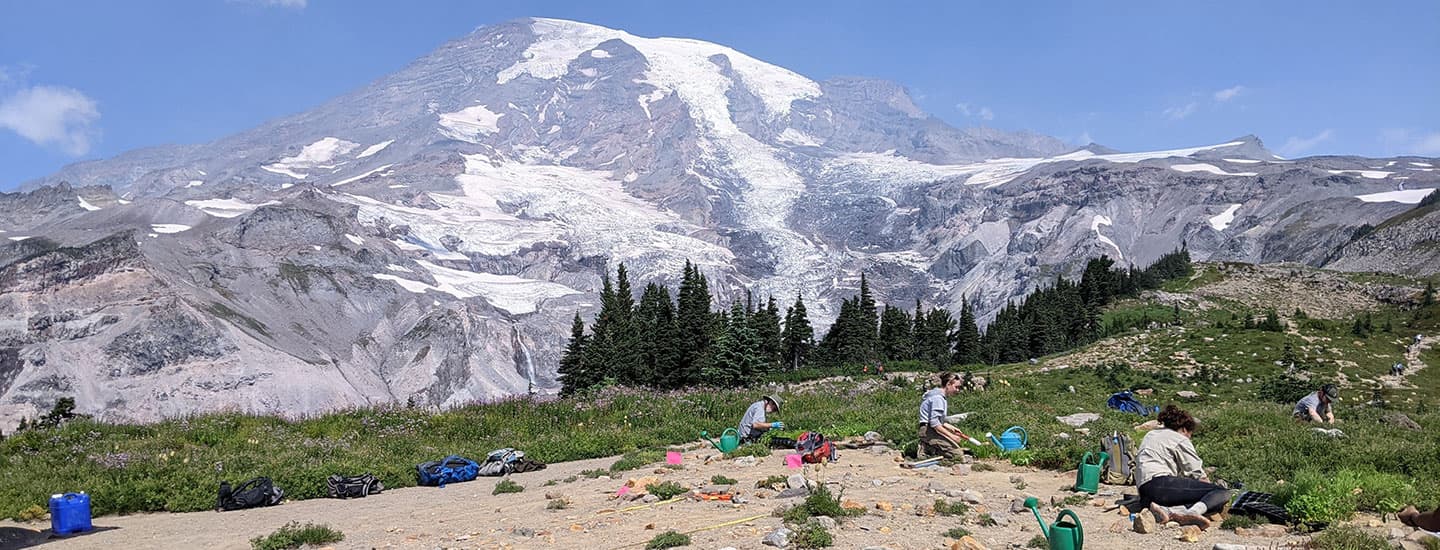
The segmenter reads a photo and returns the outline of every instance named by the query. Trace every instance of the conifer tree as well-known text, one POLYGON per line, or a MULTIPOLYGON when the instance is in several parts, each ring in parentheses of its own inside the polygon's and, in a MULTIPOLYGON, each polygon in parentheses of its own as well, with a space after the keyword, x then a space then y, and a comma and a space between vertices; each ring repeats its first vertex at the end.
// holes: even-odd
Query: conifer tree
POLYGON ((585 371, 584 352, 588 338, 584 331, 584 323, 577 311, 572 321, 572 333, 568 344, 562 355, 558 369, 558 376, 562 385, 561 396, 567 396, 592 385, 595 381, 588 378, 585 371))
POLYGON ((755 312, 751 319, 751 326, 755 333, 759 343, 759 355, 760 359, 767 369, 780 364, 783 348, 781 322, 778 306, 773 296, 769 296, 765 307, 755 312))
POLYGON ((955 323, 948 310, 941 308, 934 308, 925 314, 925 320, 921 332, 915 335, 917 353, 916 358, 931 364, 937 368, 946 368, 950 366, 953 346, 951 338, 954 332, 955 323))
POLYGON ((801 295, 797 293, 796 300, 787 310, 782 336, 783 355, 782 359, 785 369, 797 369, 807 364, 815 344, 813 328, 809 321, 807 311, 801 295))
POLYGON ((888 361, 897 361, 911 359, 914 355, 914 351, 912 331, 912 320, 903 310, 886 305, 880 318, 879 341, 882 358, 888 361))
POLYGON ((657 387, 670 387, 670 378, 677 362, 678 345, 674 308, 667 288, 652 282, 647 285, 637 309, 635 322, 639 338, 638 344, 641 355, 641 369, 630 383, 634 385, 657 387))
POLYGON ((973 308, 966 297, 962 297, 962 308, 956 331, 954 363, 962 365, 979 363, 981 359, 980 350, 980 338, 978 326, 974 314, 973 308))
POLYGON ((601 305, 591 329, 591 336, 584 348, 583 368, 581 370, 586 387, 599 383, 607 378, 614 378, 612 367, 615 363, 617 332, 619 328, 615 310, 616 292, 608 270, 602 275, 601 305))
POLYGON ((701 378, 701 368, 712 339, 712 324, 715 318, 710 309, 711 304, 707 280, 687 259, 682 276, 682 281, 678 292, 676 322, 679 343, 676 355, 676 366, 667 378, 667 387, 681 387, 698 383, 701 378))

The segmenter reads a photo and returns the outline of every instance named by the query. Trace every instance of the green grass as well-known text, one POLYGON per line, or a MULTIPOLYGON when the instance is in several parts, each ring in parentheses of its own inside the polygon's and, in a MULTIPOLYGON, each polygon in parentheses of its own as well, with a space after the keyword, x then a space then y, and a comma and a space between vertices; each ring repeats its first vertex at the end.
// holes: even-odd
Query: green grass
POLYGON ((1048 540, 1042 535, 1036 535, 1026 543, 1026 548, 1048 548, 1048 540))
POLYGON ((571 503, 568 499, 562 498, 559 498, 548 501, 546 508, 548 510, 561 510, 568 509, 571 503))
POLYGON ((943 533, 944 536, 953 539, 959 539, 972 534, 968 530, 962 527, 956 527, 950 529, 943 533))
POLYGON ((671 548, 691 545, 691 538, 687 535, 672 531, 668 531, 657 535, 650 540, 645 547, 648 550, 666 549, 671 548))
POLYGON ((738 481, 732 478, 717 474, 711 477, 711 483, 717 485, 734 485, 738 484, 738 481))
POLYGON ((765 479, 757 481, 755 487, 757 488, 764 488, 772 490, 779 490, 785 487, 788 480, 787 476, 775 475, 771 475, 765 479))
POLYGON ((981 513, 976 518, 976 524, 985 527, 992 527, 998 524, 996 520, 988 513, 981 513))
POLYGON ((963 516, 969 512, 969 506, 962 502, 951 503, 941 499, 937 499, 934 503, 932 509, 937 515, 948 516, 963 516))
POLYGON ((1238 528, 1253 528, 1264 524, 1265 522, 1252 516, 1236 514, 1225 518, 1220 527, 1226 530, 1234 530, 1238 528))
POLYGON ((508 478, 503 478, 495 486, 491 495, 495 495, 511 493, 519 493, 524 491, 524 487, 508 478))
POLYGON ((1348 526, 1328 528, 1312 539, 1309 547, 1316 550, 1389 550, 1391 547, 1385 538, 1367 533, 1357 528, 1348 526))
POLYGON ((326 525, 316 525, 312 523, 307 523, 302 526, 297 522, 290 522, 271 534, 264 537, 257 537, 251 540, 251 545, 254 550, 278 550, 297 549, 304 545, 319 546, 344 540, 344 534, 326 525))
POLYGON ((824 548, 832 546, 834 542, 833 537, 822 525, 815 521, 809 521, 797 527, 791 543, 797 548, 802 549, 807 549, 824 548))
POLYGON ((666 481, 658 484, 650 484, 645 487, 646 491, 662 500, 667 500, 674 497, 688 492, 688 489, 684 488, 674 481, 666 481))

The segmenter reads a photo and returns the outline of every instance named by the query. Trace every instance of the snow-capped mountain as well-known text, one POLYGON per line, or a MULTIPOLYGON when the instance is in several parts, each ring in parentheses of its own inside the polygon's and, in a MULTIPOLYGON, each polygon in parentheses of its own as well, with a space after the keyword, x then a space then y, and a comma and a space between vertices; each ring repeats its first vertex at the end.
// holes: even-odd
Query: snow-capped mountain
POLYGON ((1320 263, 1360 225, 1387 219, 1440 180, 1427 159, 1277 158, 1254 137, 1187 149, 1123 154, 1097 146, 1073 150, 1052 137, 987 129, 956 129, 921 111, 898 84, 862 79, 816 81, 720 45, 690 39, 638 37, 618 30, 568 21, 528 19, 478 29, 385 78, 313 109, 207 144, 153 148, 70 166, 0 200, 0 412, 12 420, 63 395, 76 395, 82 411, 136 420, 221 408, 298 413, 383 401, 438 405, 555 388, 554 369, 574 312, 594 313, 600 272, 623 261, 635 279, 674 281, 686 259, 702 267, 726 301, 747 288, 782 300, 803 294, 822 325, 867 271, 887 302, 957 307, 966 296, 986 313, 1100 253, 1141 265, 1184 242, 1201 258, 1320 263))

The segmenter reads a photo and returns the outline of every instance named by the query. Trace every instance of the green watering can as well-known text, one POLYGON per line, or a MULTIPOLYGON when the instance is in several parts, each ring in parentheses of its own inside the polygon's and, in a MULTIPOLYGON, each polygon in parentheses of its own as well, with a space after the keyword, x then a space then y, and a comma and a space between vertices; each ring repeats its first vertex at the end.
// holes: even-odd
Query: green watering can
POLYGON ((706 441, 710 443, 717 449, 723 453, 729 453, 739 447, 739 438, 734 428, 728 428, 722 434, 718 442, 714 440, 710 439, 707 431, 702 431, 700 435, 706 441))
POLYGON ((1096 455, 1086 451, 1077 469, 1077 475, 1074 487, 1074 491, 1081 491, 1093 494, 1097 493, 1101 475, 1104 465, 1109 458, 1108 453, 1100 452, 1096 455))
POLYGON ((1068 509, 1061 511, 1053 524, 1047 526, 1041 518, 1038 511, 1038 499, 1032 497, 1025 500, 1024 505, 1031 509, 1048 541, 1048 549, 1053 550, 1083 550, 1083 531, 1080 521, 1073 511, 1068 509), (1064 519, 1068 515, 1068 520, 1064 519))

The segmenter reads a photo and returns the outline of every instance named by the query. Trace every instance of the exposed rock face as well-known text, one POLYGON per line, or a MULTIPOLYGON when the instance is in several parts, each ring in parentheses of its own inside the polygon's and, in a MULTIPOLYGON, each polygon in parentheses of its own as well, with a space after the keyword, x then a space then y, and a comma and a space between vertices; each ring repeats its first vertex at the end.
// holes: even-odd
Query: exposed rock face
POLYGON ((651 280, 674 285, 686 260, 702 268, 723 303, 749 289, 785 300, 800 293, 822 327, 867 272, 884 302, 956 308, 969 298, 985 318, 1004 303, 1103 253, 1137 266, 1185 243, 1197 259, 1321 264, 1363 223, 1377 224, 1410 208, 1413 196, 1391 190, 1437 187, 1440 177, 1427 159, 1275 158, 1252 136, 1208 147, 1123 154, 1094 145, 1070 152, 1059 140, 1034 134, 951 127, 919 110, 901 85, 868 79, 812 80, 722 46, 698 41, 639 37, 604 27, 554 20, 523 20, 478 29, 386 77, 316 108, 207 144, 153 148, 74 165, 0 199, 0 424, 72 394, 83 414, 145 420, 202 410, 308 413, 335 407, 397 402, 439 406, 556 388, 555 369, 574 313, 593 315, 600 272, 624 261, 638 289, 651 280))
POLYGON ((1377 225, 1374 230, 1339 247, 1334 256, 1325 263, 1325 267, 1345 271, 1380 271, 1422 276, 1440 272, 1440 206, 1432 205, 1405 211, 1377 225))

